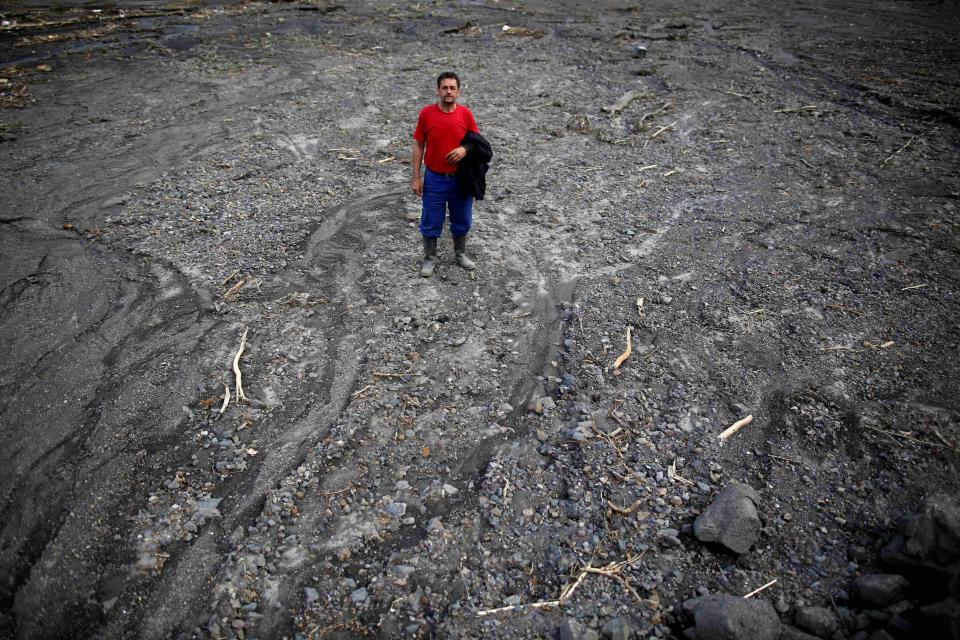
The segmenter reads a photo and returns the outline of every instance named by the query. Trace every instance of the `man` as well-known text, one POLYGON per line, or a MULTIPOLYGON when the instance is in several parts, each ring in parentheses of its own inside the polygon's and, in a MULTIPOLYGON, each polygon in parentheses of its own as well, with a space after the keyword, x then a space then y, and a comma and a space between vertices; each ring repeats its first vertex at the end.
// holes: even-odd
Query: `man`
POLYGON ((458 163, 467 156, 468 150, 462 142, 468 133, 479 134, 479 129, 470 108, 457 104, 460 92, 460 80, 454 72, 443 72, 437 79, 438 102, 421 109, 413 136, 414 140, 411 165, 413 172, 411 190, 423 200, 420 228, 423 237, 424 257, 420 276, 429 277, 433 272, 438 237, 442 234, 448 206, 451 232, 453 236, 456 261, 463 269, 472 270, 476 265, 466 254, 466 240, 472 224, 473 196, 463 190, 457 177, 458 163), (425 173, 421 175, 421 162, 426 165, 425 173))

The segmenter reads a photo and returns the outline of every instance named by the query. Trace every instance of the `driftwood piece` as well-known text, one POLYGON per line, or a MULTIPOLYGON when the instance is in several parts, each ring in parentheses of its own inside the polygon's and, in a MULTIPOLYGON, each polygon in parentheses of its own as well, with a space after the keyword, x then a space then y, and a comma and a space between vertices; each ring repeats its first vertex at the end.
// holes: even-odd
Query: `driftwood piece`
POLYGON ((631 335, 632 325, 627 327, 626 349, 616 360, 613 367, 616 371, 630 356, 632 352, 632 346, 631 335))
POLYGON ((246 345, 247 334, 248 330, 245 328, 241 338, 241 342, 239 348, 234 357, 233 364, 233 370, 235 374, 236 384, 235 393, 237 403, 246 402, 247 398, 244 393, 242 385, 242 374, 240 369, 239 362, 246 345))
POLYGON ((749 415, 737 421, 721 433, 718 437, 721 442, 723 442, 733 435, 742 428, 748 425, 753 421, 753 415, 749 415))

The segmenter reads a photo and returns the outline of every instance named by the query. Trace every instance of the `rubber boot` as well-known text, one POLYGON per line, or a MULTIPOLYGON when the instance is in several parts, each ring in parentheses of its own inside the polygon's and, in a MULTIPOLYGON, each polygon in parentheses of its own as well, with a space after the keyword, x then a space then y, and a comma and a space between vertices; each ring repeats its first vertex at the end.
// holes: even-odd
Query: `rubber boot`
POLYGON ((430 277, 433 273, 434 269, 437 244, 437 238, 433 238, 423 237, 424 258, 421 266, 420 275, 423 277, 430 277))
POLYGON ((456 262, 463 268, 467 270, 472 270, 476 268, 475 264, 466 254, 466 244, 467 236, 463 234, 462 236, 454 237, 454 246, 456 262))

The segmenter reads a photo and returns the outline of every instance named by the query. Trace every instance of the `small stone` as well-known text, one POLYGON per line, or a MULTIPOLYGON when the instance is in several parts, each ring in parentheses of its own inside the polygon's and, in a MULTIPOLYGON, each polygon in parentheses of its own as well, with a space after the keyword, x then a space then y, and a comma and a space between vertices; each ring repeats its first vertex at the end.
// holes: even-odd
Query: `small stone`
POLYGON ((505 599, 505 606, 516 606, 521 604, 522 600, 521 595, 511 595, 505 599))
POLYGON ((599 636, 595 631, 576 621, 571 619, 566 621, 560 625, 557 631, 557 636, 559 640, 598 640, 599 636))
POLYGON ((319 599, 319 595, 316 589, 310 587, 306 587, 304 589, 307 605, 311 604, 319 599))
POLYGON ((669 528, 658 530, 657 538, 662 545, 666 547, 678 547, 682 546, 682 542, 679 539, 679 532, 677 529, 669 528))
POLYGON ((445 495, 451 496, 456 495, 459 491, 455 486, 448 484, 443 484, 442 488, 445 495))
POLYGON ((629 640, 633 631, 628 621, 621 617, 616 617, 607 621, 603 626, 601 630, 603 638, 610 640, 629 640))
POLYGON ((401 518, 405 514, 407 506, 405 503, 399 502, 393 502, 388 504, 385 509, 387 513, 394 517, 401 518))
POLYGON ((360 587, 353 591, 350 595, 350 600, 355 604, 361 604, 365 602, 368 598, 368 592, 366 588, 360 587))

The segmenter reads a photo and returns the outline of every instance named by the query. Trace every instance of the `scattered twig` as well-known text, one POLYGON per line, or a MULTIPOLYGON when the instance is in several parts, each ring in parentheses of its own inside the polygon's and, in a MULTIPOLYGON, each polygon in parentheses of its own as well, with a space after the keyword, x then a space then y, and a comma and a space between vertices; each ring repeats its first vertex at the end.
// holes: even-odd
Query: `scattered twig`
POLYGON ((660 177, 664 178, 668 177, 672 175, 680 172, 681 170, 677 169, 673 169, 661 175, 663 176, 660 177))
POLYGON ((239 281, 223 294, 224 299, 228 300, 238 292, 248 281, 244 279, 239 280, 239 281))
POLYGON ((233 370, 235 374, 236 382, 235 394, 237 403, 246 402, 247 398, 244 393, 242 386, 242 376, 239 364, 241 356, 245 348, 248 330, 245 328, 241 338, 240 346, 234 357, 233 364, 233 370))
POLYGON ((944 445, 952 450, 956 451, 960 451, 957 446, 949 442, 936 428, 931 428, 934 434, 944 445))
POLYGON ((808 105, 803 107, 790 108, 782 109, 774 111, 774 113, 781 114, 797 112, 808 111, 812 111, 817 109, 817 105, 808 105))
POLYGON ((750 598, 766 589, 776 583, 779 579, 773 579, 771 581, 743 596, 746 599, 750 598))
POLYGON ((619 369, 620 366, 628 359, 632 352, 632 348, 631 333, 632 326, 628 326, 627 329, 626 349, 616 360, 613 365, 614 370, 619 369))
POLYGON ((354 393, 353 396, 355 398, 359 396, 366 391, 370 389, 373 385, 371 384, 369 385, 368 385, 362 389, 354 393))
POLYGON ((927 282, 922 284, 912 285, 902 288, 901 291, 905 291, 918 289, 923 288, 928 286, 927 282))
POLYGON ((853 351, 852 347, 841 345, 833 346, 823 348, 822 351, 825 352, 842 350, 849 351, 853 351))
POLYGON ((667 471, 667 475, 669 479, 681 482, 689 486, 693 486, 696 483, 679 475, 676 470, 676 460, 673 460, 668 467, 667 471))
POLYGON ((753 101, 751 100, 753 99, 746 95, 735 92, 729 91, 721 91, 721 93, 734 96, 750 101, 753 101))
POLYGON ((240 273, 239 269, 233 272, 224 279, 221 286, 225 286, 226 284, 240 273))
POLYGON ((639 499, 628 507, 622 507, 608 500, 608 506, 610 510, 623 515, 629 515, 636 511, 643 503, 643 499, 639 499))
POLYGON ((910 146, 914 140, 916 136, 912 136, 905 144, 892 154, 885 159, 880 165, 881 169, 892 159, 910 146))
POLYGON ((874 427, 867 425, 862 425, 867 429, 881 433, 890 436, 898 437, 916 443, 939 448, 952 448, 947 445, 921 440, 905 434, 906 433, 893 432, 874 427))
POLYGON ((372 376, 379 377, 401 377, 409 375, 413 373, 413 369, 409 370, 409 371, 401 373, 376 372, 373 372, 372 376))
POLYGON ((773 454, 767 454, 772 458, 793 464, 799 466, 804 466, 801 462, 788 458, 783 457, 773 454))
POLYGON ((650 170, 657 168, 660 165, 654 164, 650 165, 648 165, 641 167, 637 170, 638 173, 643 171, 650 170))
POLYGON ((672 106, 672 103, 668 102, 657 109, 653 111, 646 113, 642 115, 640 120, 638 123, 638 127, 642 125, 646 119, 658 114, 662 112, 672 106))
POLYGON ((651 135, 649 139, 652 140, 654 139, 662 133, 670 129, 676 125, 680 121, 675 121, 668 125, 662 127, 658 129, 655 133, 651 135))
POLYGON ((745 426, 749 425, 753 420, 753 415, 747 415, 747 416, 737 421, 721 433, 718 437, 721 442, 723 442, 733 435, 745 426))
POLYGON ((824 308, 835 310, 847 312, 857 316, 862 316, 863 312, 858 309, 838 304, 828 304, 824 308))

